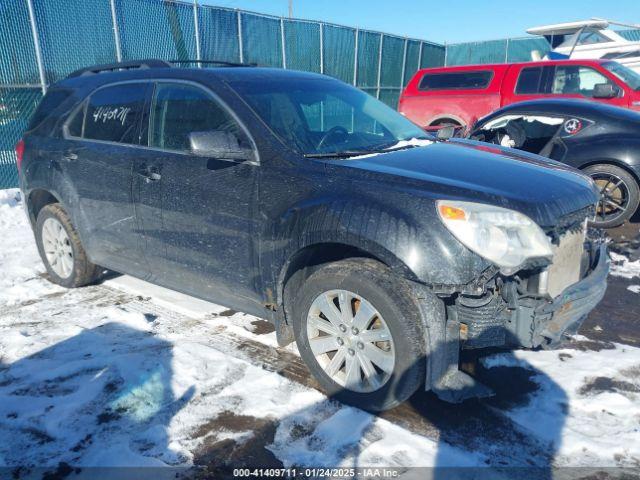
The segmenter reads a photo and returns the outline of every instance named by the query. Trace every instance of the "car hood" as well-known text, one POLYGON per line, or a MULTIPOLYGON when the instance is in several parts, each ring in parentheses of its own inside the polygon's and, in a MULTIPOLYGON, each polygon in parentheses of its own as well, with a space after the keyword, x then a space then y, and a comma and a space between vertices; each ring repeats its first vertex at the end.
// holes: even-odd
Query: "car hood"
POLYGON ((428 146, 327 162, 331 167, 346 173, 345 168, 360 174, 370 175, 386 183, 391 182, 408 190, 437 199, 448 198, 492 204, 520 211, 544 227, 555 227, 562 217, 595 204, 598 198, 597 189, 590 179, 575 169, 543 157, 472 141, 456 139, 448 142, 436 142, 428 146))

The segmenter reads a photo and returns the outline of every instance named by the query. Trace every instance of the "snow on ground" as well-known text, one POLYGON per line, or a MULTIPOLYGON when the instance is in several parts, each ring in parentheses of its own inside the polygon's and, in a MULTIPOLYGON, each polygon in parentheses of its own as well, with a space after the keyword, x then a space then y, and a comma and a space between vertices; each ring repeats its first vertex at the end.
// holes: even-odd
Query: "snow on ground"
POLYGON ((610 252, 612 261, 611 264, 611 274, 629 279, 636 278, 640 278, 640 260, 631 261, 623 255, 614 252, 610 252))
MULTIPOLYGON (((483 360, 485 367, 510 366, 521 366, 535 369, 537 373, 532 380, 540 384, 541 388, 532 394, 529 403, 505 412, 508 417, 538 437, 555 444, 556 466, 636 466, 640 456, 640 349, 621 345, 613 345, 600 351, 568 349, 535 352, 518 350, 514 354, 497 354, 483 360)), ((577 340, 589 341, 585 337, 575 336, 577 340)))
MULTIPOLYGON (((52 285, 40 275, 43 271, 17 191, 0 191, 0 226, 4 237, 0 258, 0 465, 56 466, 63 461, 75 466, 105 466, 190 465, 210 455, 229 455, 216 447, 229 440, 241 444, 258 435, 267 437, 266 447, 283 465, 332 466, 491 465, 493 449, 512 452, 514 466, 520 464, 519 445, 486 445, 479 449, 462 442, 451 444, 431 436, 327 399, 323 394, 249 358, 250 350, 236 349, 227 339, 260 343, 278 359, 273 333, 264 334, 262 320, 210 304, 187 301, 125 277, 82 289, 68 290, 52 285)), ((555 465, 637 465, 640 460, 640 349, 612 344, 598 351, 573 348, 557 351, 492 355, 484 360, 486 369, 515 368, 529 372, 535 388, 515 405, 486 404, 506 420, 509 428, 521 432, 535 444, 555 455, 555 465)))

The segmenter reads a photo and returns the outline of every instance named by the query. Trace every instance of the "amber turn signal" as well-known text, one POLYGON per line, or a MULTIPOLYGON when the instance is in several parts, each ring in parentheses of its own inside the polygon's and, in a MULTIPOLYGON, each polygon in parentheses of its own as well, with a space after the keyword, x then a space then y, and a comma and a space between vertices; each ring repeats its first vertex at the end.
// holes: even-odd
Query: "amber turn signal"
POLYGON ((439 207, 440 214, 443 219, 454 220, 465 220, 466 218, 465 211, 459 208, 454 207, 442 204, 439 207))

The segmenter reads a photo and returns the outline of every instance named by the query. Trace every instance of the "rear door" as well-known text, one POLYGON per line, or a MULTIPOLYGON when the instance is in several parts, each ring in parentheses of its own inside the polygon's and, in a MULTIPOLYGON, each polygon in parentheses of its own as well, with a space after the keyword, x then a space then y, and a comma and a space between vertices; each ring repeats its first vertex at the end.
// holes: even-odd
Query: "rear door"
POLYGON ((145 248, 156 281, 182 291, 249 311, 256 311, 261 305, 257 256, 256 220, 259 170, 254 144, 246 130, 220 100, 207 89, 189 82, 160 81, 156 84, 150 111, 146 154, 136 160, 134 167, 134 190, 139 191, 138 209, 144 230, 145 248), (251 151, 250 159, 236 160, 193 154, 191 150, 190 133, 222 132, 234 136, 243 148, 251 151))
POLYGON ((59 154, 57 165, 66 183, 63 189, 67 191, 73 218, 92 261, 105 267, 143 277, 149 272, 143 260, 132 195, 132 175, 133 159, 139 151, 141 116, 150 87, 148 83, 132 82, 103 87, 93 92, 71 117, 64 127, 66 140, 63 150, 59 154))

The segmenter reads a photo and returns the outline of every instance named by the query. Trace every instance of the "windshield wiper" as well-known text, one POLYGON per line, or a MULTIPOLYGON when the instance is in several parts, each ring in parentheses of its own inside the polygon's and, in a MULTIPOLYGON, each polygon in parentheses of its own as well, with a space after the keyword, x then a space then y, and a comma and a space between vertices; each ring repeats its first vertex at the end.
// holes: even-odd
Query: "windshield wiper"
POLYGON ((346 158, 354 156, 364 155, 372 153, 372 151, 366 150, 358 150, 350 151, 345 151, 338 152, 318 153, 312 153, 304 154, 304 158, 346 158))
MULTIPOLYGON (((345 158, 362 155, 368 155, 374 153, 381 153, 418 147, 420 145, 410 144, 401 145, 394 148, 393 147, 401 141, 393 141, 395 142, 377 145, 360 150, 347 150, 338 152, 318 153, 312 153, 304 154, 304 157, 309 158, 345 158)), ((415 138, 418 140, 432 140, 431 138, 425 137, 415 138)))

